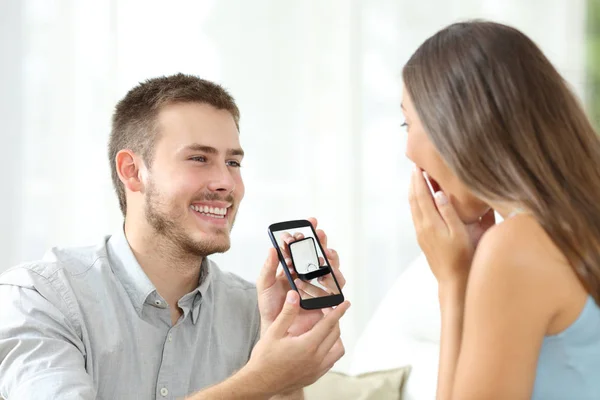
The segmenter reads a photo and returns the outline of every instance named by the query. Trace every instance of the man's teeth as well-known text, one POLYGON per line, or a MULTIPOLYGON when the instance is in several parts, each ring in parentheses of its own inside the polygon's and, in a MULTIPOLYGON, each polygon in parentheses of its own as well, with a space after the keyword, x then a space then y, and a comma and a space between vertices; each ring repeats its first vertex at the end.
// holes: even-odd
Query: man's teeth
POLYGON ((227 208, 219 208, 215 207, 203 206, 191 205, 190 208, 191 208, 195 211, 217 218, 224 218, 227 212, 227 208))

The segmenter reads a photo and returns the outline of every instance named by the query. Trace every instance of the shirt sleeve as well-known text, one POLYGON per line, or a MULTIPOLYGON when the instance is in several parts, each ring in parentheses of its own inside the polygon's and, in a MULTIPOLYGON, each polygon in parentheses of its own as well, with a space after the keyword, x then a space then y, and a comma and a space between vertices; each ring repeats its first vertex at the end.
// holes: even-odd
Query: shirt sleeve
POLYGON ((85 362, 85 347, 67 315, 35 289, 8 284, 0 284, 0 397, 7 399, 39 400, 70 399, 92 400, 97 397, 92 378, 86 373, 85 362))

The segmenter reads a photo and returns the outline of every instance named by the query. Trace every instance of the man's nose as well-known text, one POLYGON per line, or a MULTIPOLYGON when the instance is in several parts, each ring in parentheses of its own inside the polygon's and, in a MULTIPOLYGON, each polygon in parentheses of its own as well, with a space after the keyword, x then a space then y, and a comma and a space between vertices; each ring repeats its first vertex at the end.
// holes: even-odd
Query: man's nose
POLYGON ((225 164, 221 167, 216 167, 212 172, 210 181, 207 188, 211 191, 224 192, 231 193, 235 188, 235 182, 231 173, 229 169, 225 164))

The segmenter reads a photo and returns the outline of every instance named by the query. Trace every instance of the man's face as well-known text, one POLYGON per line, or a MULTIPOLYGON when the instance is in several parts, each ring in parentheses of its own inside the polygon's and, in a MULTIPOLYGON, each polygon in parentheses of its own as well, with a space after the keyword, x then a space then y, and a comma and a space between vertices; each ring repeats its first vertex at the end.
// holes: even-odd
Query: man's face
POLYGON ((239 133, 232 115, 227 110, 218 110, 208 104, 182 103, 167 106, 158 114, 158 127, 159 135, 145 185, 145 216, 157 235, 161 235, 185 253, 203 256, 228 250, 230 246, 230 234, 239 205, 244 195, 244 186, 240 171, 243 154, 239 141, 239 133))

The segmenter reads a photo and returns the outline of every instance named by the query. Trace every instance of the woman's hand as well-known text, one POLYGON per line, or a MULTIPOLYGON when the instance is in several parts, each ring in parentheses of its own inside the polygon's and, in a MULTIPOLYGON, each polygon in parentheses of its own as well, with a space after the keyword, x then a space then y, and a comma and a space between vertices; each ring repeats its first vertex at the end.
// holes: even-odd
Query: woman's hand
POLYGON ((481 218, 479 222, 471 225, 465 225, 461 220, 445 194, 439 190, 432 197, 421 168, 415 167, 411 179, 409 198, 413 223, 416 231, 418 243, 425 255, 432 271, 439 283, 456 280, 466 280, 477 243, 485 231, 495 223, 494 213, 492 208, 481 218))

